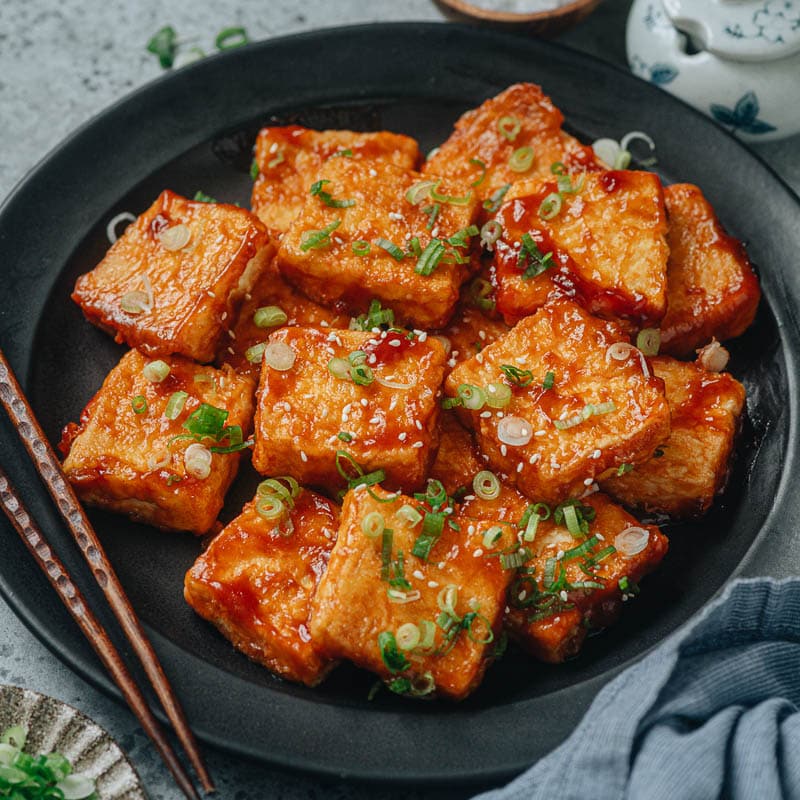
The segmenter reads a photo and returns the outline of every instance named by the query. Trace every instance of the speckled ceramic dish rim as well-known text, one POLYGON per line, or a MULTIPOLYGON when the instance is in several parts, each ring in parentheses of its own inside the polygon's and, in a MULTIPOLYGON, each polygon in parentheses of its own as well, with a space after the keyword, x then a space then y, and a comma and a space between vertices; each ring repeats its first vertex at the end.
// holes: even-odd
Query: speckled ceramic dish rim
MULTIPOLYGON (((791 224, 800 210, 797 198, 765 164, 688 106, 613 67, 571 50, 531 39, 455 25, 395 24, 330 30, 273 40, 217 56, 160 79, 119 102, 71 136, 25 178, 0 209, 0 251, 12 267, 0 316, 0 340, 26 387, 36 355, 33 348, 39 316, 61 267, 86 234, 126 191, 175 157, 224 130, 249 123, 258 112, 373 99, 444 98, 477 102, 519 79, 541 82, 575 127, 589 136, 621 135, 632 127, 659 132, 659 157, 665 165, 678 165, 710 191, 723 219, 750 242, 758 261, 771 267, 762 273, 762 285, 780 331, 782 379, 789 392, 780 418, 774 422, 783 432, 753 467, 754 480, 771 468, 781 473, 757 499, 762 526, 734 574, 788 575, 800 561, 800 512, 787 488, 796 477, 797 358, 800 347, 796 308, 800 306, 800 272, 793 268, 800 241, 791 224), (733 200, 737 190, 751 197, 747 214, 733 200), (779 547, 775 545, 775 531, 783 531, 779 547)), ((289 767, 358 778, 422 782, 495 780, 520 770, 562 740, 575 725, 597 691, 624 663, 584 682, 542 697, 480 709, 364 710, 315 700, 296 694, 254 690, 251 683, 200 661, 155 632, 152 638, 201 738, 223 748, 289 767)), ((31 575, 34 568, 20 558, 13 571, 0 565, 0 591, 31 630, 76 671, 109 693, 117 694, 87 647, 31 575)), ((36 491, 36 477, 19 464, 14 481, 28 497, 36 491)), ((44 503, 33 506, 46 528, 59 524, 44 503)), ((0 426, 4 448, 16 452, 16 440, 4 419, 0 426)), ((16 553, 8 529, 0 529, 0 543, 16 553)), ((70 569, 80 570, 73 554, 62 554, 70 569)), ((643 651, 655 642, 645 639, 643 651)))

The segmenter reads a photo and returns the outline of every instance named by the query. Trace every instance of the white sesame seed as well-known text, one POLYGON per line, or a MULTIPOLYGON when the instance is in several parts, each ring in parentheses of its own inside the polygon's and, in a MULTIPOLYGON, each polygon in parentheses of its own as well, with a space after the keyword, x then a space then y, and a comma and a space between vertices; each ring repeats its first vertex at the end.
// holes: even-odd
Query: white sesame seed
POLYGON ((321 327, 329 327, 330 325, 330 323, 326 320, 321 320, 319 324, 320 324, 321 327))
POLYGON ((377 358, 375 354, 373 353, 369 355, 367 360, 369 364, 374 364, 377 362, 377 358))
POLYGON ((235 352, 233 348, 229 346, 227 349, 228 351, 231 355, 235 355, 235 352))
POLYGON ((474 558, 475 557, 480 557, 482 556, 484 551, 480 548, 477 548, 473 553, 474 558))
POLYGON ((469 494, 471 495, 465 495, 463 499, 466 501, 470 501, 475 500, 475 495, 469 494))
POLYGON ((444 569, 446 565, 444 561, 440 561, 439 563, 438 561, 437 568, 440 569, 444 569))
POLYGON ((439 229, 437 224, 431 231, 431 236, 434 238, 438 237, 439 229))
POLYGON ((415 421, 415 426, 416 426, 418 430, 423 430, 423 426, 418 418, 415 421))
POLYGON ((424 575, 420 570, 416 570, 412 573, 413 577, 419 580, 423 580, 424 579, 424 575))
POLYGON ((592 460, 593 459, 598 459, 600 458, 602 454, 600 449, 595 449, 591 455, 592 460))
POLYGON ((277 150, 278 146, 278 142, 272 142, 272 143, 269 148, 269 152, 270 154, 274 154, 277 150))
POLYGON ((300 452, 300 455, 301 459, 304 463, 308 461, 308 458, 306 454, 302 449, 300 452))
POLYGON ((604 541, 605 539, 605 537, 600 533, 596 533, 595 535, 599 541, 604 541))
POLYGON ((566 602, 568 598, 567 592, 563 589, 560 593, 560 597, 563 602, 566 602))
POLYGON ((398 347, 402 344, 400 340, 392 340, 388 342, 389 345, 394 347, 398 347))
POLYGON ((541 430, 537 430, 534 434, 534 436, 539 437, 546 435, 547 431, 543 429, 539 429, 541 430))
POLYGON ((212 298, 214 298, 216 297, 215 293, 211 290, 207 290, 207 295, 212 298))
POLYGON ((541 457, 541 454, 537 453, 532 455, 529 459, 529 464, 533 465, 539 461, 541 457))
POLYGON ((500 411, 497 411, 496 413, 496 417, 501 418, 505 417, 504 416, 504 412, 500 411))
POLYGON ((227 318, 228 314, 227 312, 223 312, 223 313, 220 317, 220 321, 225 321, 227 318))
POLYGON ((484 358, 483 354, 481 353, 477 353, 475 357, 477 362, 480 364, 483 364, 484 358))
POLYGON ((369 171, 369 175, 374 178, 375 176, 376 178, 378 174, 377 172, 374 168, 370 168, 369 171))
POLYGON ((418 441, 413 444, 412 445, 413 448, 420 448, 424 447, 424 443, 422 441, 418 441))
POLYGON ((366 398, 362 398, 360 401, 362 407, 366 407, 368 406, 368 402, 366 398))
POLYGON ((248 301, 252 300, 252 296, 249 292, 245 294, 245 300, 248 301))
POLYGON ((519 592, 518 597, 519 601, 523 601, 527 595, 527 591, 523 589, 523 590, 519 592))
POLYGON ((559 624, 561 620, 561 618, 560 616, 556 616, 553 621, 555 625, 556 624, 559 624))
POLYGON ((418 338, 421 343, 425 342, 429 334, 425 331, 423 331, 418 334, 418 338))
POLYGON ((407 432, 401 432, 398 436, 399 441, 405 441, 407 437, 407 432))
POLYGON ((369 424, 373 425, 377 425, 381 422, 381 418, 378 415, 374 416, 369 420, 369 424))
POLYGON ((556 555, 556 559, 559 560, 563 559, 565 552, 561 549, 559 550, 558 550, 556 555))
POLYGON ((482 411, 479 416, 482 418, 491 418, 492 414, 490 411, 482 411))
POLYGON ((393 211, 392 211, 388 213, 389 218, 393 220, 400 221, 404 220, 403 219, 403 215, 397 212, 393 211))
POLYGON ((478 335, 480 339, 485 341, 486 337, 486 332, 483 330, 479 330, 478 333, 478 335))
POLYGON ((232 330, 228 329, 227 332, 230 338, 235 340, 236 339, 236 335, 235 334, 232 330))
POLYGON ((447 365, 452 368, 456 366, 456 359, 451 357, 447 362, 447 365))
POLYGON ((502 455, 505 456, 507 455, 507 447, 505 444, 501 444, 500 450, 502 455))
POLYGON ((591 486, 593 482, 594 482, 592 478, 586 478, 583 483, 584 483, 585 486, 591 486))
POLYGON ((622 600, 623 602, 627 602, 628 598, 628 596, 627 594, 623 594, 622 596, 622 600))
POLYGON ((524 467, 524 463, 520 461, 517 466, 516 468, 516 472, 519 473, 521 473, 524 467))
POLYGON ((433 580, 427 582, 427 584, 429 588, 438 588, 439 584, 437 581, 433 580))

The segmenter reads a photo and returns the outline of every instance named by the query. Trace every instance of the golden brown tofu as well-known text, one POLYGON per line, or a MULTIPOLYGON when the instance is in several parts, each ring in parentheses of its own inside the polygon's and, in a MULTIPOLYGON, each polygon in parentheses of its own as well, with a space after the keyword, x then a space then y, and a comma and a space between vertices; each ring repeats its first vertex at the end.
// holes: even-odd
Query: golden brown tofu
POLYGON ((641 464, 669 434, 669 413, 661 379, 653 376, 644 355, 629 344, 619 326, 594 318, 573 302, 553 301, 517 324, 509 333, 454 369, 445 381, 446 396, 463 400, 458 409, 461 420, 475 432, 477 442, 491 469, 507 474, 512 484, 534 501, 557 502, 583 492, 598 477, 624 463, 641 464), (499 408, 488 406, 486 392, 499 387, 511 395, 506 406, 499 408))
POLYGON ((302 490, 281 519, 265 518, 258 511, 259 495, 244 507, 243 512, 218 534, 185 576, 185 599, 199 615, 213 623, 240 651, 282 677, 314 686, 322 680, 334 664, 319 651, 308 630, 311 598, 325 570, 338 528, 339 508, 332 502, 308 490, 302 490))
POLYGON ((298 126, 262 128, 256 141, 255 158, 259 172, 252 190, 251 208, 267 227, 273 236, 285 233, 302 208, 317 174, 331 157, 362 161, 369 163, 382 162, 393 164, 402 169, 414 169, 419 161, 419 149, 416 141, 406 136, 388 132, 363 133, 346 130, 315 131, 298 126))
POLYGON ((562 131, 563 116, 538 85, 527 83, 513 85, 477 108, 466 112, 458 121, 451 135, 424 165, 422 172, 449 177, 466 185, 472 185, 481 201, 491 198, 508 185, 525 178, 550 177, 553 163, 562 162, 568 170, 578 172, 603 168, 591 149, 562 131), (532 148, 530 164, 524 157, 525 150, 515 158, 511 157, 522 148, 532 148))
POLYGON ((649 512, 664 513, 674 517, 689 517, 703 515, 710 507, 715 497, 725 486, 735 439, 745 398, 745 388, 729 374, 709 372, 694 363, 681 362, 664 356, 652 359, 653 370, 664 382, 671 415, 671 432, 669 438, 656 450, 653 458, 622 475, 613 474, 602 482, 602 489, 627 506, 649 512))
POLYGON ((661 324, 661 351, 678 357, 691 357, 696 349, 706 344, 713 338, 724 340, 741 335, 753 321, 760 298, 760 288, 742 243, 726 234, 710 205, 698 187, 688 184, 666 186, 664 192, 669 222, 668 242, 670 250, 667 278, 667 312, 661 324))
POLYGON ((314 302, 285 282, 275 267, 269 267, 246 297, 237 322, 232 329, 234 336, 224 338, 217 360, 219 364, 230 364, 236 371, 248 374, 257 382, 260 372, 260 353, 258 346, 265 342, 270 334, 283 325, 318 326, 336 328, 347 328, 350 322, 349 315, 338 313, 314 302), (287 318, 285 322, 276 322, 275 311, 283 312, 287 318), (259 316, 259 309, 270 309, 270 314, 263 310, 259 316))
POLYGON ((617 321, 628 320, 639 327, 656 326, 666 312, 667 225, 661 183, 655 174, 636 171, 609 171, 589 174, 574 181, 577 187, 583 181, 583 188, 573 194, 562 192, 560 211, 549 219, 541 218, 547 208, 546 199, 552 195, 559 197, 556 177, 543 181, 523 181, 511 187, 496 217, 504 228, 495 248, 497 308, 510 323, 532 313, 553 296, 568 297, 596 315, 617 321))
POLYGON ((501 337, 510 330, 509 326, 499 319, 475 307, 469 299, 462 299, 456 307, 455 312, 449 325, 439 332, 450 342, 451 349, 448 355, 447 367, 451 369, 479 352, 487 345, 501 337))
POLYGON ((272 249, 266 229, 251 212, 229 205, 190 201, 166 189, 148 210, 129 226, 96 267, 78 279, 72 297, 91 322, 113 333, 118 342, 124 342, 150 355, 180 354, 202 362, 213 360, 220 343, 238 312, 245 293, 249 292, 268 262, 272 249))
POLYGON ((332 491, 345 486, 340 470, 355 477, 353 460, 367 473, 384 469, 388 487, 413 490, 422 486, 438 443, 439 400, 445 355, 442 343, 424 334, 410 339, 408 334, 395 330, 378 334, 357 331, 286 327, 270 335, 268 347, 290 354, 293 366, 282 371, 269 365, 269 351, 265 354, 257 396, 256 437, 252 464, 264 475, 288 473, 304 484, 324 487, 332 491))
POLYGON ((177 356, 153 362, 134 349, 125 354, 82 413, 80 424, 71 423, 65 428, 60 449, 66 456, 63 466, 65 474, 84 503, 124 513, 136 521, 148 523, 164 530, 183 530, 204 535, 215 523, 226 493, 237 472, 241 452, 214 452, 236 446, 250 431, 253 413, 251 378, 236 375, 229 367, 219 369, 204 367, 177 356), (170 371, 160 382, 150 379, 160 363, 170 371))
MULTIPOLYGON (((406 198, 407 191, 416 186, 415 193, 425 195, 421 174, 378 162, 367 163, 338 158, 327 162, 318 175, 323 194, 311 195, 281 241, 276 264, 287 279, 315 301, 359 313, 367 311, 370 301, 376 299, 395 312, 397 322, 426 329, 446 326, 457 300, 459 289, 471 269, 470 238, 464 232, 462 246, 445 241, 471 227, 477 215, 477 200, 459 193, 451 181, 438 184, 438 196, 459 199, 459 203, 440 201, 432 228, 428 200, 414 195, 415 205, 406 198), (331 207, 329 203, 349 204, 345 207, 331 207)), ((429 179, 426 184, 429 193, 434 188, 429 179)))
MULTIPOLYGON (((372 491, 385 502, 374 499, 366 488, 350 491, 345 498, 341 524, 327 570, 312 601, 311 634, 330 657, 345 658, 378 674, 395 691, 405 694, 435 694, 454 700, 465 698, 480 683, 500 632, 506 591, 513 572, 502 568, 499 558, 483 558, 482 541, 492 523, 464 524, 455 516, 456 531, 444 521, 451 517, 410 497, 390 495, 379 488, 372 491), (441 515, 441 535, 429 545, 426 559, 416 555, 428 515, 413 524, 400 510, 405 505, 421 514, 441 515), (384 533, 371 538, 364 531, 374 534, 383 519, 384 533)), ((502 534, 498 545, 507 544, 510 534, 502 534)))
POLYGON ((638 593, 638 582, 657 567, 669 548, 667 538, 654 526, 641 524, 602 494, 597 493, 578 501, 574 509, 586 527, 584 535, 573 536, 563 522, 555 523, 556 510, 547 520, 538 524, 533 542, 527 545, 534 555, 520 571, 509 590, 509 608, 505 620, 506 628, 522 647, 539 659, 551 663, 558 663, 577 653, 589 628, 606 627, 615 621, 622 604, 638 593))

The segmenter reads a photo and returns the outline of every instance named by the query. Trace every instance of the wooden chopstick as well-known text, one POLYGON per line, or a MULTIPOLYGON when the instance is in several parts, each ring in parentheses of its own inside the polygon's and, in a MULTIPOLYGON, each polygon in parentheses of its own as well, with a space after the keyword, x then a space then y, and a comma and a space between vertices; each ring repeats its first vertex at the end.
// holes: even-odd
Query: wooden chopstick
POLYGON ((186 797, 195 800, 201 800, 193 784, 135 681, 127 669, 118 651, 89 607, 85 597, 73 582, 64 565, 51 550, 41 530, 33 519, 6 475, 0 467, 0 502, 6 515, 69 612, 113 678, 131 709, 152 741, 186 797))
POLYGON ((61 465, 34 414, 4 354, 0 348, 0 401, 15 424, 20 437, 70 531, 143 667, 205 791, 213 792, 215 787, 201 756, 196 740, 158 659, 82 506, 62 470, 61 465))

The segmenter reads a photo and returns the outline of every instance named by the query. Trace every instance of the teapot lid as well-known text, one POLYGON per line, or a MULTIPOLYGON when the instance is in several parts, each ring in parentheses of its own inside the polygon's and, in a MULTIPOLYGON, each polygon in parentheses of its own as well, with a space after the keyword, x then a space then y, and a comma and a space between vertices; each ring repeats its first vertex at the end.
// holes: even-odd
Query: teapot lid
POLYGON ((704 49, 721 57, 741 61, 758 61, 775 60, 800 52, 800 0, 661 0, 664 10, 675 27, 698 41, 704 49))

